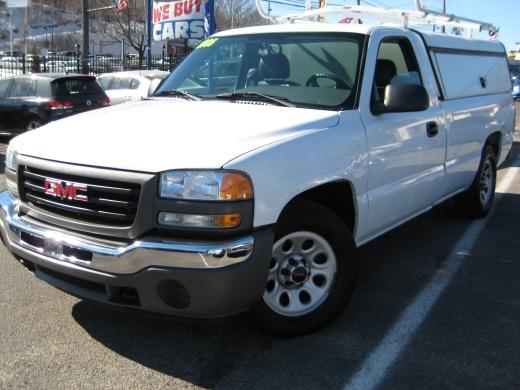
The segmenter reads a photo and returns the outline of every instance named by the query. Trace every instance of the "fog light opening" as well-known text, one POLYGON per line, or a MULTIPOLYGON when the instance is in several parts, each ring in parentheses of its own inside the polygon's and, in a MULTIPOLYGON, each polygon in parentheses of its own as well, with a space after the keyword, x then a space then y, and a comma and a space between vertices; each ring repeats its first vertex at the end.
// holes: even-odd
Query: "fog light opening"
POLYGON ((157 291, 159 296, 163 302, 167 305, 177 309, 185 309, 189 307, 191 303, 191 296, 188 291, 186 287, 181 283, 175 280, 162 280, 157 286, 157 291))

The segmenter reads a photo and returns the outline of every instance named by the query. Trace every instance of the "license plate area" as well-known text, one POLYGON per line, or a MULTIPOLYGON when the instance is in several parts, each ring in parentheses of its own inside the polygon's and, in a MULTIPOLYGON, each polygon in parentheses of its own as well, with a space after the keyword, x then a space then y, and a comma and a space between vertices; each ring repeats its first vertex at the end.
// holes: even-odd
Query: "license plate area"
POLYGON ((76 261, 91 262, 93 256, 92 252, 85 250, 73 247, 51 237, 42 237, 23 231, 19 233, 22 241, 39 252, 47 256, 60 260, 70 261, 72 262, 76 261))

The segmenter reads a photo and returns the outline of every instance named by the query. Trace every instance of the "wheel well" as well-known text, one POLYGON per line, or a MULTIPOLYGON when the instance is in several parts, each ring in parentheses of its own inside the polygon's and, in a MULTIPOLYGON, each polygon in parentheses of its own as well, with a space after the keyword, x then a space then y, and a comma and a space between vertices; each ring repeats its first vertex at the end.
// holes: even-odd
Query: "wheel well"
POLYGON ((336 213, 345 223, 349 228, 352 233, 354 233, 355 223, 355 207, 352 187, 350 183, 346 181, 339 182, 336 182, 324 184, 306 191, 293 198, 284 208, 283 212, 289 208, 296 202, 300 200, 306 200, 321 204, 336 213))
POLYGON ((490 145, 493 149, 497 160, 498 162, 500 152, 501 138, 501 134, 500 132, 497 132, 490 134, 487 139, 485 145, 490 145))

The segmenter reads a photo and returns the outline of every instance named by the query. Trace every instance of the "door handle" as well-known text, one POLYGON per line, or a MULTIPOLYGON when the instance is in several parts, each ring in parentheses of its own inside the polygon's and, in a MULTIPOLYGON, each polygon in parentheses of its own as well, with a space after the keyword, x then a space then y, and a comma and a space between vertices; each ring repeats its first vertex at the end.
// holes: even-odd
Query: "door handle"
POLYGON ((429 137, 433 137, 437 135, 438 133, 438 126, 437 122, 433 121, 429 122, 428 122, 426 126, 427 130, 427 136, 429 137))

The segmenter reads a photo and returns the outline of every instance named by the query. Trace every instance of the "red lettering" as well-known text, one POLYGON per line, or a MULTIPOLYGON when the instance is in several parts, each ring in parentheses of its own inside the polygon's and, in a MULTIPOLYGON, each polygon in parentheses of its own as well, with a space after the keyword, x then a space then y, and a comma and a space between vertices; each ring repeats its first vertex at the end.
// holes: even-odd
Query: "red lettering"
POLYGON ((44 188, 45 194, 51 195, 55 197, 66 198, 71 200, 84 201, 88 201, 87 192, 87 186, 83 184, 73 183, 69 182, 65 182, 65 186, 60 180, 54 179, 45 179, 44 188), (83 193, 78 194, 78 191, 83 193))
POLYGON ((161 15, 162 7, 157 7, 153 9, 153 22, 156 23, 160 22, 161 20, 161 15))
POLYGON ((87 192, 87 186, 82 184, 74 184, 74 188, 75 192, 74 199, 78 201, 88 201, 88 198, 86 194, 87 192), (84 193, 85 194, 78 194, 78 191, 80 191, 84 193))
POLYGON ((165 4, 162 8, 162 20, 168 20, 169 18, 170 8, 170 4, 165 4))
POLYGON ((187 0, 183 2, 184 4, 184 14, 186 14, 187 15, 192 13, 193 7, 193 0, 187 0))
POLYGON ((200 12, 201 11, 202 1, 203 0, 195 0, 196 12, 200 12))
POLYGON ((68 183, 64 186, 60 183, 59 187, 57 188, 61 187, 60 190, 61 190, 61 194, 56 194, 59 196, 70 199, 75 199, 76 192, 74 187, 73 184, 69 183, 71 184, 68 183))
POLYGON ((174 9, 174 16, 177 17, 182 15, 183 7, 183 5, 181 1, 177 1, 179 2, 175 2, 174 9))

